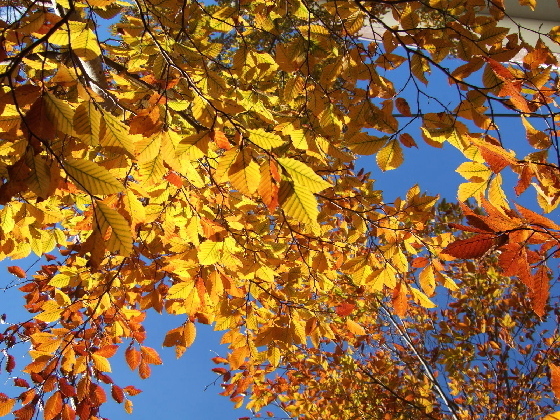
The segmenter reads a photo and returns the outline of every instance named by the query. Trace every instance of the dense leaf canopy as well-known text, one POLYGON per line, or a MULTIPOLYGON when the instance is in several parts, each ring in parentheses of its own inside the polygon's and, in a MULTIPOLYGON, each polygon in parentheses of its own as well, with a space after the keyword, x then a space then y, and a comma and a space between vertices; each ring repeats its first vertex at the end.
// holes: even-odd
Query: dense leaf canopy
MULTIPOLYGON (((243 0, 208 2, 192 0, 0 0, 0 257, 15 260, 36 254, 44 263, 35 273, 12 264, 10 271, 24 298, 29 320, 10 323, 0 336, 5 368, 20 391, 0 395, 0 416, 13 412, 17 420, 92 419, 103 417, 103 403, 111 397, 131 413, 136 387, 114 383, 110 376, 120 346, 129 367, 145 379, 162 360, 155 350, 145 345, 144 318, 154 311, 177 315, 163 343, 181 356, 193 342, 201 323, 221 332, 230 352, 215 359, 226 397, 260 414, 275 406, 291 419, 532 419, 554 412, 554 393, 560 397, 559 307, 552 280, 560 243, 560 226, 546 216, 560 204, 559 95, 558 60, 549 48, 560 44, 560 26, 533 35, 539 41, 529 42, 502 0, 381 0, 375 1, 243 0), (458 186, 458 204, 440 202, 415 185, 402 197, 387 203, 369 175, 356 166, 358 156, 373 156, 381 171, 398 170, 409 147, 430 148, 434 157, 447 142, 465 158, 456 171, 466 180, 458 186), (503 138, 497 115, 508 114, 521 128, 515 138, 503 138), (22 341, 31 346, 27 363, 16 367, 13 352, 22 341), (516 197, 527 191, 531 205, 515 205, 516 197)), ((527 10, 536 7, 536 0, 518 0, 527 10)))

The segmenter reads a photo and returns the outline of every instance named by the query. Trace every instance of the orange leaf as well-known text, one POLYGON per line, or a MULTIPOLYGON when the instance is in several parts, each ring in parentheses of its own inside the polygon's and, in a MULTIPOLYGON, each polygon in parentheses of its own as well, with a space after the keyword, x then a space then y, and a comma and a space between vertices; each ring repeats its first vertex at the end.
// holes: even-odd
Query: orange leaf
POLYGON ((161 365, 163 363, 160 357, 155 349, 149 347, 141 346, 140 348, 142 356, 143 361, 144 361, 149 364, 161 365))
POLYGON ((10 413, 16 401, 15 399, 11 399, 8 398, 0 400, 0 416, 4 416, 10 413))
POLYGON ((139 366, 139 374, 142 379, 144 379, 148 378, 151 374, 151 370, 149 364, 143 360, 142 360, 139 366))
POLYGON ((109 358, 115 355, 119 347, 119 346, 115 344, 113 345, 107 345, 102 347, 96 351, 95 350, 95 354, 100 355, 106 358, 109 358))
POLYGON ((17 266, 9 266, 8 269, 9 272, 14 275, 20 278, 24 278, 26 277, 26 273, 21 267, 17 266))
POLYGON ((557 399, 560 399, 560 367, 557 366, 550 362, 549 361, 549 365, 551 380, 551 387, 554 394, 557 399))
POLYGON ((125 352, 125 358, 131 370, 133 370, 137 369, 140 364, 141 360, 141 353, 133 347, 128 347, 126 351, 125 352))
POLYGON ((492 248, 495 242, 493 235, 478 234, 468 239, 457 240, 447 246, 442 252, 460 259, 464 259, 477 258, 481 257, 492 248))
POLYGON ((141 390, 129 385, 129 386, 124 387, 123 390, 125 393, 131 396, 134 396, 139 394, 142 392, 141 390))
POLYGON ((62 420, 73 420, 76 418, 76 414, 74 410, 70 405, 66 404, 65 404, 62 411, 62 420))
POLYGON ((225 150, 229 150, 233 147, 232 146, 225 134, 222 131, 218 130, 212 130, 210 134, 211 139, 213 139, 218 147, 225 150))
POLYGON ((533 289, 530 295, 531 299, 532 307, 535 313, 540 317, 544 316, 545 312, 545 307, 548 300, 549 294, 549 278, 547 270, 545 266, 541 265, 533 277, 533 289))
POLYGON ((523 217, 529 224, 536 225, 542 227, 546 229, 556 230, 560 230, 560 226, 548 218, 544 216, 538 214, 531 210, 526 208, 516 204, 516 208, 523 217))
POLYGON ((61 395, 59 391, 57 391, 48 399, 45 405, 44 410, 44 420, 50 420, 54 418, 61 412, 63 405, 62 399, 61 395))
POLYGON ((406 288, 402 283, 399 283, 393 291, 392 300, 392 304, 396 315, 400 317, 405 317, 408 307, 408 301, 407 297, 406 288))
POLYGON ((411 265, 415 268, 422 268, 426 266, 429 262, 429 259, 425 257, 416 257, 418 258, 414 258, 411 265))
POLYGON ((488 64, 499 79, 503 81, 507 81, 512 80, 515 78, 514 76, 509 69, 505 68, 502 64, 491 58, 483 57, 483 58, 488 64))

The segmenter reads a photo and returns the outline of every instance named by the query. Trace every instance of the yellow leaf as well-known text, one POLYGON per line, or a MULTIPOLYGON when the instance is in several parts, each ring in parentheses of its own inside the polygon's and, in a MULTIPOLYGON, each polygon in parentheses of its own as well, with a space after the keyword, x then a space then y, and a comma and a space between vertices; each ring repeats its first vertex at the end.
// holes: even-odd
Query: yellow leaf
POLYGON ((177 283, 170 287, 167 293, 167 299, 186 299, 192 290, 195 286, 195 283, 192 281, 187 281, 183 282, 177 283))
POLYGON ((257 190, 260 180, 260 169, 257 163, 253 160, 251 154, 246 150, 244 150, 238 154, 236 159, 228 170, 229 179, 233 188, 246 195, 252 195, 257 190))
POLYGON ((420 272, 419 277, 419 281, 423 291, 428 296, 433 296, 435 289, 436 284, 435 281, 434 269, 432 265, 428 265, 420 272))
POLYGON ((398 140, 394 139, 388 143, 377 153, 376 158, 378 165, 381 170, 385 171, 395 169, 401 165, 404 161, 402 149, 400 144, 398 140))
POLYGON ((217 263, 220 259, 223 252, 224 244, 223 242, 215 242, 208 240, 200 245, 198 253, 198 257, 200 265, 211 265, 217 263))
POLYGON ((102 113, 102 126, 100 143, 109 150, 119 152, 125 151, 130 155, 132 155, 134 151, 132 136, 128 134, 128 129, 124 124, 111 114, 107 113, 102 113))
POLYGON ((305 188, 298 185, 294 185, 286 181, 282 181, 280 187, 278 195, 280 205, 287 215, 308 226, 313 233, 318 233, 320 230, 317 220, 318 214, 317 201, 312 192, 305 188))
POLYGON ((46 199, 51 191, 51 180, 50 167, 41 155, 37 155, 30 153, 26 153, 26 162, 31 171, 31 175, 25 180, 31 190, 39 197, 46 199))
POLYGON ((302 162, 291 158, 277 158, 278 162, 291 178, 298 187, 303 187, 311 193, 317 193, 332 186, 329 183, 318 175, 308 166, 302 162))
POLYGON ((64 163, 64 168, 81 189, 92 195, 107 195, 122 192, 124 188, 120 182, 104 168, 93 162, 83 159, 67 159, 64 163))
POLYGON ((487 184, 486 182, 481 182, 477 183, 473 182, 466 182, 468 183, 463 183, 459 185, 457 196, 458 200, 462 202, 466 201, 470 197, 474 197, 480 203, 480 199, 484 194, 487 184))
POLYGON ((34 319, 48 323, 54 322, 59 320, 63 309, 60 308, 57 302, 53 300, 49 300, 43 304, 41 308, 44 311, 34 317, 34 319))
POLYGON ((378 137, 372 136, 366 133, 360 132, 349 139, 348 146, 354 153, 362 155, 372 155, 379 152, 379 151, 387 141, 387 137, 378 137))
POLYGON ((48 93, 43 97, 46 110, 46 115, 56 128, 58 130, 67 135, 74 136, 76 135, 73 122, 74 115, 74 111, 68 103, 62 100, 57 98, 51 93, 48 93))
POLYGON ((78 36, 72 39, 71 44, 72 51, 79 57, 86 61, 93 60, 101 55, 101 50, 97 38, 92 30, 86 27, 78 36))
POLYGON ((412 287, 409 289, 412 293, 412 295, 415 301, 423 307, 428 309, 437 307, 436 306, 433 302, 430 301, 430 300, 426 295, 417 289, 416 289, 412 287))
POLYGON ((101 114, 97 109, 93 101, 87 101, 81 103, 76 109, 73 119, 73 123, 76 136, 89 146, 95 146, 99 145, 101 118, 101 114))
POLYGON ((133 241, 130 226, 127 220, 117 211, 111 208, 101 201, 97 201, 95 209, 96 221, 98 224, 101 232, 106 232, 109 227, 111 228, 111 235, 109 239, 106 243, 106 248, 111 252, 117 252, 123 256, 128 256, 132 251, 132 245, 133 241))
POLYGON ((487 180, 491 176, 492 172, 487 166, 482 163, 474 162, 464 162, 455 170, 466 179, 473 182, 482 182, 487 180))
POLYGON ((105 357, 101 355, 93 353, 92 356, 93 361, 96 369, 102 372, 111 372, 111 368, 109 360, 105 357))
POLYGON ((366 333, 364 328, 359 324, 347 317, 346 321, 346 325, 349 331, 350 332, 355 335, 365 335, 366 333))
POLYGON ((276 134, 268 132, 260 128, 255 130, 248 130, 249 134, 249 140, 258 146, 266 150, 269 150, 273 148, 278 147, 284 144, 285 142, 281 137, 276 134))

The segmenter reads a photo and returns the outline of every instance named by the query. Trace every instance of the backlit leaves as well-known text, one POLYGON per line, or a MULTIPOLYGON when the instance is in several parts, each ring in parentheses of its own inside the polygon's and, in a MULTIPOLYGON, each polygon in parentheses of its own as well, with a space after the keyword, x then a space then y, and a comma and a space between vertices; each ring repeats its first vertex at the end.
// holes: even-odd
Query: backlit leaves
MULTIPOLYGON (((560 357, 556 339, 542 330, 540 322, 553 319, 557 299, 552 268, 559 253, 560 226, 544 214, 560 205, 557 153, 558 62, 549 44, 559 37, 555 28, 534 44, 512 23, 508 3, 454 2, 315 2, 292 0, 281 2, 141 2, 61 0, 55 3, 22 1, 22 14, 8 12, 0 41, 0 258, 16 259, 35 254, 41 263, 8 263, 8 277, 24 296, 25 322, 7 319, 0 334, 1 361, 15 386, 0 396, 0 415, 15 410, 17 420, 30 420, 42 407, 46 420, 101 417, 108 394, 130 414, 136 387, 116 385, 110 375, 120 367, 112 358, 123 346, 125 363, 145 380, 163 360, 147 343, 146 318, 157 312, 181 317, 165 335, 163 344, 183 356, 205 323, 223 333, 224 355, 215 357, 223 395, 255 412, 276 406, 293 419, 416 418, 523 418, 537 418, 554 410, 543 362, 560 357), (450 146, 462 155, 456 205, 421 192, 436 185, 415 185, 402 197, 384 198, 370 175, 400 169, 409 153, 417 174, 428 164, 440 182, 454 182, 441 163, 450 146), (22 365, 12 352, 19 342, 29 346, 29 361, 22 365), (540 209, 524 200, 531 194, 540 209)), ((557 376, 551 367, 552 386, 557 389, 557 376)), ((534 0, 520 2, 538 9, 534 0)))
POLYGON ((106 195, 121 192, 124 188, 122 184, 106 169, 93 162, 82 159, 67 159, 64 164, 64 169, 72 178, 76 183, 79 188, 88 193, 94 195, 106 195))

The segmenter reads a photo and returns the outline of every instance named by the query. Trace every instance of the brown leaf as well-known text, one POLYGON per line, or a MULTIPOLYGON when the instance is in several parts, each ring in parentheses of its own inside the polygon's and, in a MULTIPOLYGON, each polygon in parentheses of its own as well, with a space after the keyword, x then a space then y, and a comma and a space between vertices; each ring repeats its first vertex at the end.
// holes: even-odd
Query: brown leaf
POLYGON ((411 135, 407 133, 402 133, 399 137, 399 141, 406 147, 411 148, 409 147, 414 147, 418 148, 417 144, 411 135))
POLYGON ((447 246, 442 252, 460 259, 480 258, 491 249, 495 242, 493 235, 485 234, 478 234, 470 238, 462 240, 457 240, 447 246))
POLYGON ((14 369, 16 365, 15 359, 13 355, 9 354, 11 355, 8 355, 6 363, 6 371, 9 373, 11 373, 14 369))
POLYGON ((395 105, 398 111, 403 115, 409 117, 413 116, 412 115, 410 107, 407 101, 403 98, 400 97, 395 100, 395 105))

